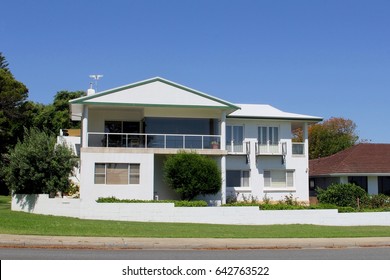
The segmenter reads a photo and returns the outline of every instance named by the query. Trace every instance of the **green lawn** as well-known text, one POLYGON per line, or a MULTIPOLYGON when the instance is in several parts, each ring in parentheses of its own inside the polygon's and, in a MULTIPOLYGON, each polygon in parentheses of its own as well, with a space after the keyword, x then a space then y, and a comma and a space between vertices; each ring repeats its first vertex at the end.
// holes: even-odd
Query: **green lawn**
POLYGON ((358 227, 346 227, 303 225, 287 225, 253 226, 218 225, 167 223, 128 222, 86 220, 71 218, 31 214, 20 212, 12 212, 10 209, 10 197, 0 196, 0 234, 26 234, 30 235, 75 236, 138 237, 190 238, 305 238, 336 237, 390 237, 390 227, 376 227, 372 226, 358 227))

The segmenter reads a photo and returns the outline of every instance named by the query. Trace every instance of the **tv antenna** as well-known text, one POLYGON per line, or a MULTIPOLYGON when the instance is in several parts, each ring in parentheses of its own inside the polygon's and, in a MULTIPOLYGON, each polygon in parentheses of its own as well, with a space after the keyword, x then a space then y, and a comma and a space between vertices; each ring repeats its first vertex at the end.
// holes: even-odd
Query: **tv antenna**
POLYGON ((104 77, 102 76, 104 75, 96 74, 92 74, 94 75, 90 75, 88 76, 96 81, 94 81, 95 87, 95 92, 98 92, 98 80, 104 77))

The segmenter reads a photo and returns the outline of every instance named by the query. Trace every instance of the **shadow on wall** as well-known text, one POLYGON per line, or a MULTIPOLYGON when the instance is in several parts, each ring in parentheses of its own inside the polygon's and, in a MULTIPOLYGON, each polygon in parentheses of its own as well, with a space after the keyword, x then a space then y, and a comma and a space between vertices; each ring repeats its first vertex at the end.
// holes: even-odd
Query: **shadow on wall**
POLYGON ((39 195, 37 194, 14 194, 13 196, 15 200, 16 198, 17 203, 22 209, 23 210, 27 209, 30 212, 34 210, 39 195))

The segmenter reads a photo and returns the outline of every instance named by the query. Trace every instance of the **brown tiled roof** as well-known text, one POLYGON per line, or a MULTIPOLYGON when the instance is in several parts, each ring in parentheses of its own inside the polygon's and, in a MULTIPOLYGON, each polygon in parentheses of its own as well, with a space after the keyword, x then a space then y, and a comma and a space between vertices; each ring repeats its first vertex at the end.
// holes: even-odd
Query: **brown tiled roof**
POLYGON ((390 144, 371 144, 366 143, 362 144, 359 144, 331 156, 323 158, 311 160, 309 162, 309 172, 310 176, 315 176, 335 174, 369 174, 390 173, 390 144))

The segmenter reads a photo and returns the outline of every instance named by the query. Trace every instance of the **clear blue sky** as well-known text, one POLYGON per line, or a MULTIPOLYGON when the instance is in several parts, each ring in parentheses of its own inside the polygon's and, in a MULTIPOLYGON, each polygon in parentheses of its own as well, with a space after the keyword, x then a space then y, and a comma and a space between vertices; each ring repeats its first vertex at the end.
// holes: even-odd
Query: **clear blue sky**
POLYGON ((62 90, 84 90, 88 88, 90 74, 103 74, 104 78, 99 81, 99 91, 157 76, 165 78, 232 102, 270 104, 285 111, 320 116, 327 118, 334 116, 352 119, 356 124, 360 138, 390 144, 389 114, 390 88, 390 1, 386 0, 284 0, 239 0, 235 1, 201 0, 140 0, 136 1, 38 0, 32 1, 4 0, 1 5, 0 28, 0 50, 5 56, 15 77, 29 88, 29 99, 36 102, 51 103, 56 92, 62 90))

